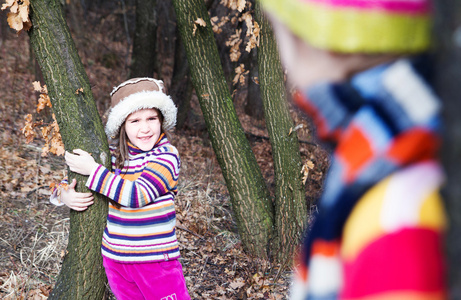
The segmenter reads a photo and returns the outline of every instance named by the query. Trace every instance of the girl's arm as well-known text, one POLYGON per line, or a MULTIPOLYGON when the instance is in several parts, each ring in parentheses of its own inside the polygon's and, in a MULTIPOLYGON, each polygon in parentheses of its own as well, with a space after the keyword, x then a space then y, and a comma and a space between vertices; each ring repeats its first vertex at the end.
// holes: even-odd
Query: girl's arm
POLYGON ((144 206, 157 201, 162 196, 168 193, 177 193, 177 183, 179 172, 179 158, 177 154, 169 152, 156 155, 155 159, 147 163, 139 177, 134 180, 123 179, 120 175, 116 175, 100 165, 90 176, 86 184, 87 187, 106 196, 115 201, 123 206, 135 208, 144 206))
POLYGON ((172 151, 157 154, 144 166, 142 166, 143 170, 139 177, 134 180, 123 179, 120 175, 116 175, 103 166, 98 164, 94 167, 91 156, 87 153, 80 150, 80 155, 74 155, 66 152, 66 162, 72 171, 85 175, 90 174, 86 185, 89 189, 102 194, 108 197, 123 206, 135 208, 144 206, 154 202, 160 197, 168 193, 177 193, 177 183, 179 172, 179 157, 177 153, 172 151))

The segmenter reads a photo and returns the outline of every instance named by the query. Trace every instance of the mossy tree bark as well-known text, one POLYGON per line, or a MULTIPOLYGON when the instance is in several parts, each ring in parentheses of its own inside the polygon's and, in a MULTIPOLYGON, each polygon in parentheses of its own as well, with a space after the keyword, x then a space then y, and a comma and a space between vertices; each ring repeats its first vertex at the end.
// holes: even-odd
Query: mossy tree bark
POLYGON ((258 17, 264 25, 262 28, 261 45, 258 51, 258 60, 265 117, 273 150, 276 179, 276 191, 275 210, 257 163, 236 114, 221 65, 209 18, 203 0, 174 0, 178 27, 186 50, 191 72, 191 78, 198 96, 216 156, 221 167, 231 198, 233 208, 242 242, 246 250, 255 255, 266 257, 268 253, 277 260, 291 260, 293 252, 298 243, 305 226, 307 211, 301 177, 301 160, 296 132, 289 134, 293 123, 287 106, 283 72, 275 43, 270 27, 259 10, 258 17), (205 28, 195 23, 199 17, 206 22, 205 28))
POLYGON ((446 205, 449 221, 449 226, 446 247, 448 257, 449 299, 461 299, 461 271, 459 267, 461 263, 461 169, 461 103, 460 99, 461 89, 459 82, 461 75, 461 38, 459 30, 461 21, 461 0, 449 1, 440 0, 435 2, 437 10, 435 34, 437 38, 436 73, 436 88, 443 101, 444 109, 443 117, 445 125, 442 152, 442 158, 447 176, 447 181, 443 191, 443 195, 446 205))
POLYGON ((260 44, 258 51, 259 80, 264 110, 264 114, 272 148, 272 154, 274 161, 275 183, 275 223, 276 237, 272 248, 273 254, 280 260, 291 262, 292 255, 298 245, 307 220, 307 207, 301 171, 302 166, 298 140, 296 131, 290 132, 294 126, 287 103, 287 98, 283 71, 275 38, 271 27, 267 19, 262 12, 259 1, 255 3, 255 19, 260 27, 260 44))
POLYGON ((175 8, 177 19, 177 23, 186 51, 191 73, 191 79, 196 91, 209 133, 210 138, 228 188, 242 243, 247 251, 261 257, 267 257, 267 246, 271 238, 273 222, 273 208, 269 194, 260 170, 250 146, 238 119, 224 75, 207 10, 203 0, 174 0, 173 4, 175 8), (193 22, 200 18, 206 22, 205 28, 193 22), (194 26, 198 27, 193 35, 194 26))
POLYGON ((130 77, 152 77, 156 69, 156 60, 157 56, 156 53, 157 31, 157 17, 156 8, 157 0, 136 0, 136 27, 133 42, 133 49, 130 68, 130 77))
MULTIPOLYGON (((29 32, 31 44, 45 80, 62 137, 67 151, 77 148, 90 152, 96 160, 106 166, 110 168, 110 159, 107 142, 102 123, 95 104, 88 79, 72 39, 59 1, 55 0, 31 0, 31 18, 33 26, 29 32)), ((71 223, 67 250, 57 282, 49 299, 102 299, 105 289, 106 276, 102 264, 102 259, 100 251, 101 240, 106 221, 107 209, 107 203, 103 197, 96 194, 94 204, 84 212, 71 211, 70 216, 71 223)), ((69 180, 77 178, 77 191, 87 191, 85 184, 87 177, 74 174, 69 172, 69 180)))

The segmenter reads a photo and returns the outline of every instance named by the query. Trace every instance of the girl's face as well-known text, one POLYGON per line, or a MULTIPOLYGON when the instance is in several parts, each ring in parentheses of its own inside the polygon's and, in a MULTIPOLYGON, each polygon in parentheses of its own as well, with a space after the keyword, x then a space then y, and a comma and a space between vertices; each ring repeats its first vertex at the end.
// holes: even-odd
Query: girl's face
POLYGON ((148 151, 152 149, 159 138, 161 131, 161 123, 159 113, 157 109, 143 109, 130 114, 127 118, 125 122, 125 130, 128 138, 131 143, 143 151, 148 151))

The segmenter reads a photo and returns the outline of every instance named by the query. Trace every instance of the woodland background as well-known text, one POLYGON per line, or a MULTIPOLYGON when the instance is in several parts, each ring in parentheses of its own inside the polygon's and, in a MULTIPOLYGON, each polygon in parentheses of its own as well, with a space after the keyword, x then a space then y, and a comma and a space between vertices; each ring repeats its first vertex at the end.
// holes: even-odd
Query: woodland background
MULTIPOLYGON (((29 45, 29 37, 24 32, 18 35, 8 27, 6 14, 3 10, 0 14, 0 118, 0 159, 0 299, 46 299, 58 275, 62 258, 65 254, 69 227, 69 210, 49 204, 50 185, 60 181, 66 174, 63 158, 50 153, 43 155, 44 140, 40 135, 40 130, 53 122, 50 108, 43 106, 38 114, 40 95, 31 84, 36 81, 44 82, 29 45), (36 124, 37 136, 27 143, 23 133, 25 118, 29 113, 36 124)), ((190 105, 177 129, 171 135, 172 143, 178 148, 182 161, 179 193, 177 200, 178 236, 180 241, 183 267, 192 299, 286 299, 292 264, 271 262, 248 256, 243 252, 230 207, 227 189, 211 145, 196 95, 191 93, 190 105)), ((132 47, 135 25, 135 1, 65 1, 64 5, 70 30, 90 81, 93 94, 100 114, 104 116, 109 106, 109 93, 113 87, 130 76, 132 47)), ((254 53, 245 51, 245 17, 225 1, 206 1, 210 16, 236 16, 236 22, 228 22, 214 31, 223 67, 238 115, 267 184, 272 192, 274 187, 273 163, 268 135, 261 113, 261 104, 248 101, 249 89, 258 85, 257 75, 250 72, 255 61, 254 53)), ((308 162, 309 170, 306 174, 306 201, 315 211, 315 201, 321 191, 322 180, 328 166, 328 152, 314 141, 309 121, 293 107, 291 112, 295 125, 304 124, 297 130, 303 163, 308 162)), ((171 86, 175 58, 176 34, 174 27, 174 12, 170 1, 158 1, 158 20, 156 48, 156 77, 163 79, 168 90, 171 86)))

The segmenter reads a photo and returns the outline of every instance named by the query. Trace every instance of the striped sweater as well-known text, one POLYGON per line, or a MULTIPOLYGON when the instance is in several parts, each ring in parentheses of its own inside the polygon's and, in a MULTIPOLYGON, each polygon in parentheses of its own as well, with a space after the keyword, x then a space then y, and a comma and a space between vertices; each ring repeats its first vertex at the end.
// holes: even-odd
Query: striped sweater
MULTIPOLYGON (((176 219, 175 214, 174 199, 177 192, 177 183, 180 166, 180 161, 177 149, 171 145, 163 133, 152 150, 145 152, 129 143, 129 160, 121 171, 119 175, 111 172, 101 165, 89 176, 86 186, 90 189, 108 197, 121 205, 109 204, 109 209, 106 227, 104 231, 102 243, 102 254, 106 257, 115 261, 133 263, 162 261, 176 259, 180 256, 175 230, 176 219)), ((112 155, 112 165, 115 169, 115 157, 112 155)))
POLYGON ((405 59, 373 68, 356 75, 347 83, 321 83, 298 95, 295 101, 312 116, 317 126, 319 137, 332 143, 335 148, 314 223, 304 243, 292 290, 291 299, 302 300, 358 299, 367 300, 400 299, 429 299, 440 300, 446 298, 443 246, 443 236, 446 224, 446 218, 441 198, 438 191, 444 180, 443 173, 437 161, 440 102, 422 75, 424 60, 415 59, 411 60, 405 59))

